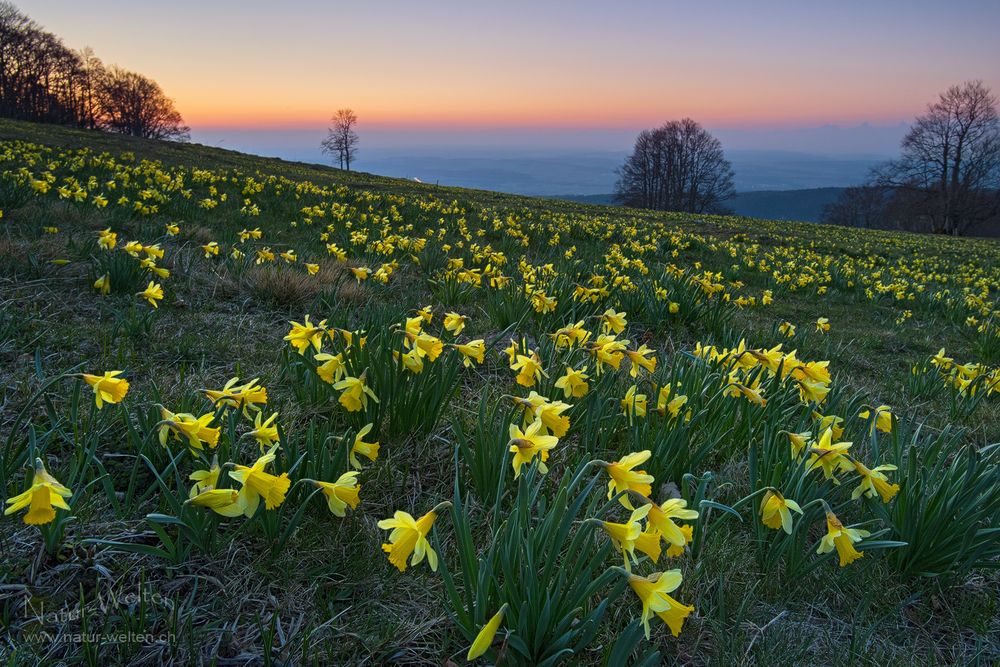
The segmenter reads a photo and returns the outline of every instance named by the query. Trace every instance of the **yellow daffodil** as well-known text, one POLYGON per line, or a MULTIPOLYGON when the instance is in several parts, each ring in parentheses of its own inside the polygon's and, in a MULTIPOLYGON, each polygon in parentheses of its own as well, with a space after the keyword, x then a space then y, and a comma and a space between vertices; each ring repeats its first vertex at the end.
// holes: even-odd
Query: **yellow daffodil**
POLYGON ((485 361, 485 341, 482 339, 476 339, 463 344, 455 344, 452 346, 462 354, 463 358, 463 364, 466 368, 472 366, 472 361, 481 364, 485 361))
MULTIPOLYGON (((680 525, 680 532, 684 539, 684 544, 669 544, 666 553, 669 558, 674 558, 683 555, 685 548, 693 540, 693 527, 689 524, 680 525)), ((654 530, 657 537, 659 537, 659 532, 654 530)), ((637 542, 637 548, 639 548, 639 542, 637 542)))
POLYGON ((247 434, 258 442, 262 452, 266 450, 279 440, 278 428, 273 424, 278 416, 277 411, 262 422, 262 412, 258 412, 255 416, 254 425, 254 429, 247 434))
POLYGON ((631 564, 639 562, 635 554, 636 542, 643 533, 641 522, 649 512, 651 505, 648 504, 632 511, 630 516, 625 523, 620 523, 601 521, 601 525, 611 540, 614 547, 623 556, 625 571, 631 571, 631 564))
POLYGON ((247 518, 253 517, 258 508, 261 498, 265 499, 265 510, 273 510, 282 504, 291 483, 286 472, 276 476, 266 472, 265 467, 276 459, 277 444, 266 453, 258 458, 252 466, 235 465, 233 469, 229 471, 229 477, 243 485, 239 492, 244 514, 247 518))
POLYGON ((319 362, 316 371, 321 379, 329 384, 334 384, 346 376, 347 370, 342 353, 335 355, 327 353, 319 353, 314 356, 315 361, 319 362))
POLYGON ((498 611, 482 628, 473 642, 467 654, 467 661, 472 661, 484 655, 489 649, 492 644, 502 622, 508 606, 505 602, 498 611))
POLYGON ((94 390, 97 409, 103 408, 104 403, 116 404, 123 400, 129 389, 129 384, 127 380, 119 377, 124 371, 108 371, 100 376, 85 374, 80 376, 94 390))
POLYGON ((431 362, 435 361, 443 351, 444 347, 443 341, 438 338, 422 332, 421 334, 414 336, 407 335, 407 340, 413 347, 419 356, 428 358, 431 362))
POLYGON ((142 244, 137 241, 128 241, 123 248, 126 253, 133 257, 138 258, 139 254, 142 252, 143 248, 142 244))
POLYGON ((336 517, 346 517, 346 508, 356 509, 360 501, 359 494, 361 487, 357 481, 358 471, 350 471, 344 473, 334 482, 327 482, 312 480, 313 484, 320 489, 327 500, 328 508, 336 517))
POLYGON ((567 366, 565 374, 557 379, 554 385, 556 389, 562 389, 566 398, 581 398, 587 394, 589 389, 587 370, 586 365, 578 371, 571 367, 567 366))
MULTIPOLYGON (((890 407, 886 405, 881 405, 874 409, 875 414, 874 425, 876 429, 884 433, 891 433, 893 422, 893 414, 890 407)), ((859 418, 868 420, 871 416, 871 410, 867 408, 858 413, 859 418)))
POLYGON ((665 416, 668 412, 674 418, 678 417, 681 411, 688 401, 687 395, 672 395, 671 386, 665 386, 660 388, 658 393, 656 411, 665 416))
POLYGON ((445 314, 444 322, 444 326, 452 335, 457 337, 462 331, 466 325, 468 318, 465 316, 454 312, 450 312, 445 314))
POLYGON ((113 250, 116 246, 117 242, 117 233, 113 232, 108 228, 98 232, 98 243, 101 248, 107 251, 113 250))
POLYGON ((789 535, 792 531, 792 524, 791 511, 803 514, 800 506, 794 501, 787 499, 778 491, 772 489, 765 492, 760 505, 761 520, 764 525, 772 529, 782 529, 789 535))
POLYGON ((164 294, 162 288, 159 284, 150 281, 144 291, 137 294, 140 298, 146 299, 154 308, 158 308, 158 302, 164 298, 164 294))
POLYGON ((100 277, 93 283, 93 287, 102 295, 106 295, 110 293, 111 284, 109 274, 107 273, 100 277))
MULTIPOLYGON (((662 551, 661 544, 662 537, 658 531, 648 526, 636 539, 634 543, 635 549, 645 554, 653 563, 657 563, 662 551)), ((686 528, 690 532, 690 526, 686 525, 681 527, 683 532, 686 528)), ((679 548, 683 551, 683 546, 679 548)), ((675 548, 671 545, 671 549, 675 548)))
POLYGON ((515 424, 511 424, 509 428, 509 451, 514 454, 512 463, 515 473, 515 478, 519 477, 523 465, 530 464, 537 456, 539 460, 538 468, 540 472, 546 473, 548 469, 545 463, 549 457, 549 453, 558 443, 558 437, 551 435, 545 435, 544 426, 541 420, 537 418, 523 431, 515 424))
POLYGON ((397 510, 392 518, 380 520, 377 527, 390 531, 389 542, 382 545, 383 551, 387 553, 390 562, 401 572, 405 571, 408 558, 410 565, 416 566, 426 558, 432 570, 437 571, 438 558, 427 537, 437 517, 437 511, 443 504, 416 520, 409 513, 397 510))
POLYGON ((818 432, 822 432, 829 428, 832 432, 832 439, 837 440, 843 435, 844 429, 841 425, 844 421, 842 417, 831 415, 824 416, 814 411, 812 414, 814 419, 818 421, 818 432))
POLYGON ((686 500, 678 498, 671 498, 659 505, 653 503, 647 516, 650 525, 660 533, 668 544, 682 546, 686 545, 687 541, 680 527, 675 523, 673 519, 686 520, 698 519, 699 514, 697 510, 688 509, 686 500))
POLYGON ((636 351, 626 350, 625 354, 629 359, 631 363, 629 374, 634 378, 638 376, 638 369, 641 368, 652 374, 655 370, 658 359, 654 356, 650 356, 655 352, 643 344, 636 351))
POLYGON ((630 423, 633 417, 645 417, 647 412, 647 396, 638 392, 637 385, 632 384, 627 391, 625 397, 620 401, 625 415, 629 417, 630 423))
POLYGON ((853 545, 871 534, 867 531, 857 529, 845 528, 836 515, 831 512, 826 511, 827 531, 821 541, 816 553, 823 554, 828 553, 836 549, 839 557, 840 567, 845 567, 863 556, 864 552, 856 549, 853 545))
POLYGON ((525 387, 533 387, 537 381, 540 381, 542 377, 547 375, 542 368, 541 361, 536 352, 532 351, 530 356, 521 354, 517 354, 515 359, 510 366, 511 370, 518 371, 516 378, 517 383, 525 387))
POLYGON ((158 438, 161 445, 166 447, 170 435, 177 439, 185 439, 192 453, 205 449, 204 445, 213 448, 217 446, 220 432, 219 428, 214 428, 210 426, 214 418, 214 413, 207 413, 199 417, 188 413, 173 413, 165 408, 161 407, 161 421, 158 431, 158 438))
POLYGON ((28 511, 23 518, 24 523, 30 525, 40 525, 49 523, 54 520, 56 515, 55 508, 67 510, 71 509, 65 500, 72 497, 72 491, 63 485, 47 472, 41 459, 36 457, 34 468, 34 472, 31 486, 25 491, 6 500, 5 517, 13 514, 27 507, 28 511))
POLYGON ((375 461, 378 456, 380 447, 378 442, 370 443, 364 442, 363 438, 372 430, 374 424, 370 423, 362 428, 355 436, 349 455, 350 466, 359 471, 362 467, 357 455, 363 455, 371 461, 375 461))
POLYGON ((955 359, 946 356, 945 352, 945 348, 941 348, 938 353, 931 358, 931 363, 939 369, 939 370, 946 371, 950 369, 955 359))
POLYGON ((891 484, 883 473, 897 470, 896 466, 890 464, 882 465, 869 469, 857 460, 852 460, 853 465, 862 480, 852 493, 852 499, 858 499, 862 494, 867 497, 872 498, 879 495, 884 503, 888 503, 898 492, 900 488, 898 484, 891 484))
POLYGON ((612 309, 608 309, 598 317, 601 321, 601 328, 605 334, 610 333, 619 334, 623 332, 627 325, 626 312, 617 313, 612 309))
POLYGON ((303 355, 310 346, 314 348, 315 352, 320 352, 323 338, 326 334, 326 320, 322 320, 318 324, 314 325, 310 322, 310 316, 306 314, 304 324, 294 321, 290 322, 292 327, 290 331, 283 339, 287 341, 293 346, 300 355, 303 355))
POLYGON ((201 492, 215 488, 218 484, 218 480, 221 472, 216 455, 208 471, 203 469, 194 471, 189 476, 189 480, 196 482, 191 488, 189 492, 189 498, 193 498, 201 492))
POLYGON ((627 492, 633 491, 643 496, 649 496, 654 478, 643 470, 635 470, 635 468, 648 460, 652 455, 648 449, 643 451, 629 454, 623 457, 618 461, 610 463, 604 468, 609 476, 607 499, 611 499, 614 495, 622 493, 619 499, 622 505, 629 509, 633 508, 627 492))
POLYGON ((601 375, 605 365, 618 370, 626 349, 627 340, 619 340, 613 335, 601 334, 596 340, 589 343, 588 348, 597 363, 597 376, 601 375))
POLYGON ((645 630, 645 635, 648 640, 650 636, 649 621, 654 614, 661 618, 668 626, 674 636, 678 636, 682 628, 684 621, 695 609, 691 606, 685 605, 672 598, 669 594, 678 588, 682 582, 682 576, 680 570, 671 570, 664 572, 655 572, 647 577, 640 577, 636 575, 629 575, 628 581, 630 586, 639 598, 642 604, 642 611, 641 620, 645 630))
POLYGON ((808 443, 812 436, 811 432, 802 432, 800 433, 787 433, 790 443, 792 459, 793 458, 797 460, 807 448, 808 443))
POLYGON ((239 491, 235 489, 220 489, 212 488, 201 491, 184 502, 210 509, 218 514, 228 517, 235 517, 245 514, 245 508, 241 501, 241 496, 239 491))
POLYGON ((235 377, 228 380, 222 390, 202 390, 206 397, 216 406, 222 406, 240 409, 249 417, 248 408, 258 410, 268 402, 267 390, 258 384, 258 380, 255 378, 241 385, 237 385, 239 378, 235 377))
POLYGON ((419 350, 415 348, 408 353, 402 354, 397 350, 393 350, 393 358, 401 363, 406 370, 414 374, 420 374, 424 368, 424 362, 419 350))
POLYGON ((850 461, 845 455, 852 446, 852 442, 843 442, 833 443, 833 428, 828 428, 823 433, 819 441, 810 448, 810 457, 807 463, 807 470, 822 469, 826 479, 834 481, 835 484, 839 484, 835 472, 849 470, 853 467, 850 461))
POLYGON ((552 401, 532 391, 526 401, 525 422, 526 426, 536 418, 542 421, 545 431, 560 438, 564 436, 569 429, 570 419, 561 413, 573 407, 561 401, 552 401))
POLYGON ((344 408, 351 412, 359 411, 368 407, 368 399, 370 398, 378 404, 379 400, 373 391, 366 383, 364 373, 359 377, 354 377, 348 376, 333 385, 334 390, 341 391, 339 401, 344 408))

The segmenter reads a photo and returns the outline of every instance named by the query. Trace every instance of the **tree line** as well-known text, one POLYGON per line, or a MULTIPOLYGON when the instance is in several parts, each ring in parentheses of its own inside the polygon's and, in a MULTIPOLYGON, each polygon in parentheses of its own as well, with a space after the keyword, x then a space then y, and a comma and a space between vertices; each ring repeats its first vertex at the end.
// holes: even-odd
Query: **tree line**
POLYGON ((189 139, 189 130, 173 103, 155 81, 141 74, 115 66, 107 66, 88 48, 77 51, 66 46, 59 37, 47 31, 9 2, 0 0, 0 117, 102 130, 147 138, 185 140, 189 139))
POLYGON ((838 200, 824 209, 823 222, 850 226, 927 232, 957 236, 971 234, 989 235, 1000 231, 1000 120, 997 97, 980 80, 949 87, 913 124, 901 142, 899 158, 876 167, 862 185, 846 189, 838 200))

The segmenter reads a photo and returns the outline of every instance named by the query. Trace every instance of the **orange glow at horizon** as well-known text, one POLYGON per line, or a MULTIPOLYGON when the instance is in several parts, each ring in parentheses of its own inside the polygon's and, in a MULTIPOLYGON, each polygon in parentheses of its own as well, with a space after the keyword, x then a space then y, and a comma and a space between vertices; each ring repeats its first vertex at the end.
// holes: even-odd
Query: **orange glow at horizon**
POLYGON ((355 90, 348 105, 335 98, 298 96, 293 106, 282 101, 289 98, 260 97, 241 100, 238 89, 224 94, 225 107, 212 92, 188 89, 173 97, 191 126, 255 128, 260 127, 314 127, 325 124, 336 109, 347 105, 358 113, 362 126, 386 128, 399 127, 467 128, 482 127, 522 128, 565 127, 633 128, 654 125, 669 119, 691 116, 706 125, 745 126, 802 125, 832 123, 895 123, 906 121, 922 109, 921 102, 915 102, 912 111, 903 110, 898 103, 870 103, 860 112, 856 100, 836 95, 811 94, 805 98, 781 90, 745 92, 732 89, 722 92, 679 91, 675 94, 637 95, 623 91, 613 97, 613 103, 595 98, 591 93, 566 90, 544 96, 531 90, 526 101, 512 97, 507 89, 501 94, 462 99, 447 91, 407 98, 405 106, 393 97, 377 91, 355 90))
POLYGON ((779 0, 721 5, 632 0, 611 3, 583 0, 567 3, 512 0, 499 6, 443 0, 428 4, 377 2, 343 5, 305 0, 276 4, 257 0, 202 2, 175 0, 169 12, 151 3, 136 3, 123 13, 113 0, 17 0, 19 7, 74 48, 90 45, 103 60, 141 72, 158 81, 192 127, 315 127, 325 125, 336 108, 353 108, 362 127, 507 128, 570 127, 638 128, 689 115, 707 126, 771 126, 909 122, 946 86, 976 77, 1000 91, 1000 43, 992 32, 1000 22, 1000 3, 972 3, 964 9, 963 30, 940 30, 934 4, 926 0, 845 1, 823 5, 779 0))

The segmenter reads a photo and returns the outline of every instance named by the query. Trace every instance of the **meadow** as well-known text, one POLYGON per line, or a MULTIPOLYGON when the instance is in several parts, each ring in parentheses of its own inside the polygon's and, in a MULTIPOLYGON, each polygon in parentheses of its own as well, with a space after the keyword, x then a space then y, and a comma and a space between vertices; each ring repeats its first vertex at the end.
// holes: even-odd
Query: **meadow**
POLYGON ((665 214, 434 186, 204 148, 0 120, 0 480, 7 508, 0 526, 1 654, 7 664, 448 664, 557 665, 996 664, 1000 657, 1000 243, 723 216, 665 214))

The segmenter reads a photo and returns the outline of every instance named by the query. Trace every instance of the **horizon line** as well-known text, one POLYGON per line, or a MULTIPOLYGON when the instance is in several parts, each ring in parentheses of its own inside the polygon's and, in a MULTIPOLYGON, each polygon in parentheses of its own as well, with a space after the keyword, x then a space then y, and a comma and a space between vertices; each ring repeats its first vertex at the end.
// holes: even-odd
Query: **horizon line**
MULTIPOLYGON (((477 132, 620 132, 637 132, 663 123, 626 125, 611 124, 545 123, 516 124, 494 123, 393 123, 381 121, 366 123, 362 119, 358 125, 358 130, 390 133, 395 132, 450 132, 454 133, 477 132)), ((698 121, 701 125, 714 131, 771 131, 872 128, 877 129, 890 129, 910 125, 909 121, 899 119, 895 120, 804 121, 800 122, 728 122, 718 123, 698 121)), ((237 121, 232 123, 218 122, 199 123, 188 122, 192 131, 230 130, 296 130, 309 131, 326 128, 330 121, 294 120, 288 122, 275 120, 255 123, 237 121)))

